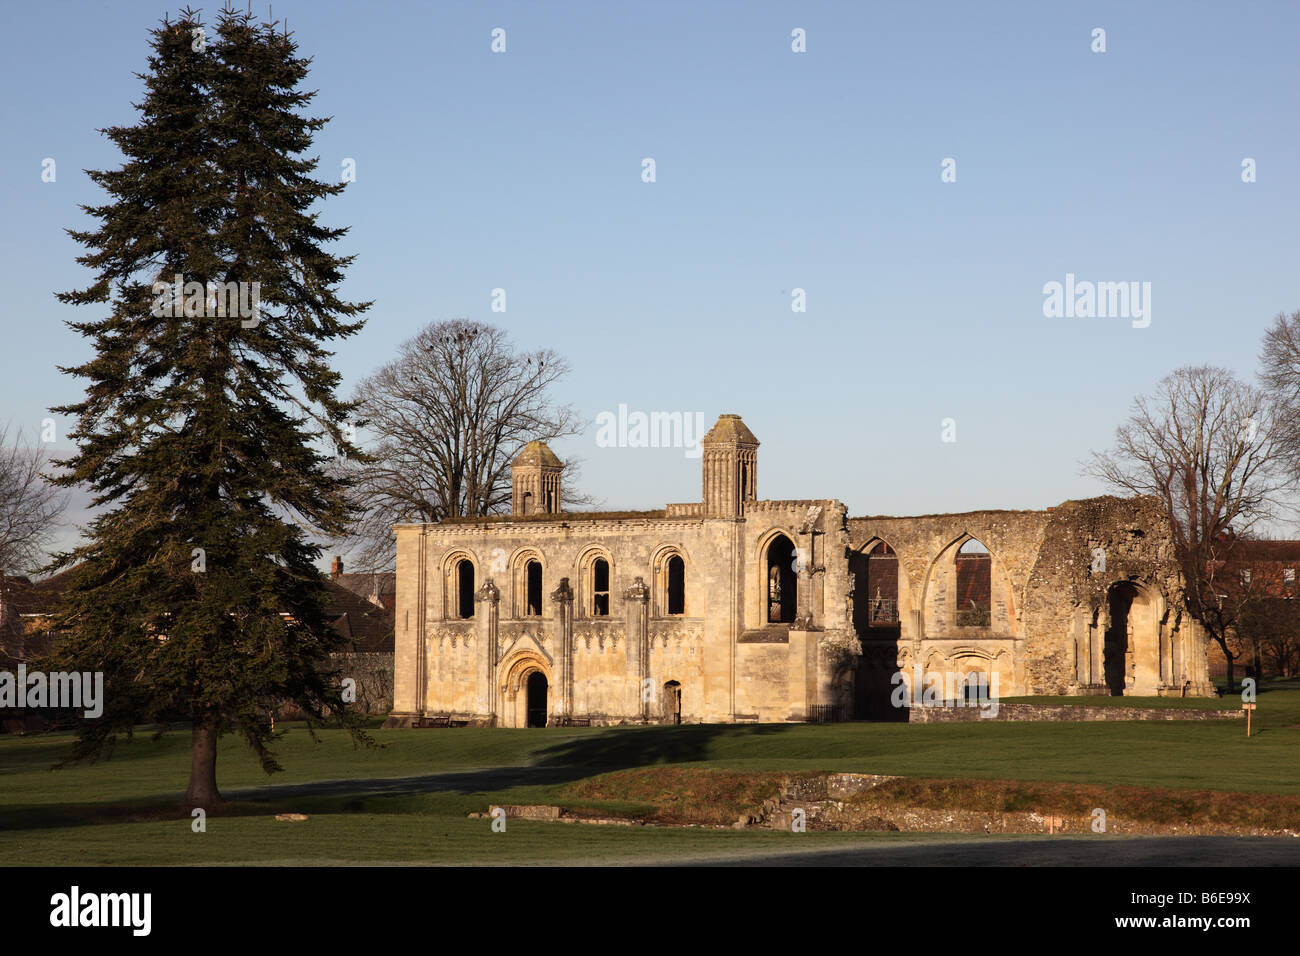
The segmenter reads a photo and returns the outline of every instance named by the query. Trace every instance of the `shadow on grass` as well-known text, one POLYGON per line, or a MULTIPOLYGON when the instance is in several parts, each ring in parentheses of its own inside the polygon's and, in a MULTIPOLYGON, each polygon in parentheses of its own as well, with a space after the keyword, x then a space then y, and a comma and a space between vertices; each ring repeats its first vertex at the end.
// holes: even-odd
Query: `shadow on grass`
MULTIPOLYGON (((712 743, 721 737, 762 737, 785 732, 797 725, 761 724, 757 725, 696 725, 611 728, 597 734, 588 734, 539 750, 533 765, 485 768, 392 778, 342 779, 222 790, 228 805, 212 816, 242 816, 296 809, 306 800, 315 813, 372 812, 381 809, 374 803, 435 794, 469 796, 526 787, 563 785, 608 771, 709 760, 712 743)), ((107 803, 10 806, 0 812, 0 831, 79 826, 175 819, 178 812, 176 801, 151 799, 107 803)))
POLYGON ((799 725, 783 724, 751 725, 695 725, 610 728, 597 734, 587 734, 538 750, 531 765, 456 771, 400 778, 350 779, 234 790, 225 795, 228 799, 277 800, 296 797, 350 796, 406 796, 433 793, 480 794, 520 787, 561 785, 606 772, 659 765, 698 762, 712 759, 711 744, 721 737, 753 737, 783 733, 799 725))
POLYGON ((760 737, 786 733, 802 724, 701 724, 696 725, 634 727, 618 728, 608 733, 577 738, 538 751, 536 762, 539 767, 580 767, 595 773, 665 764, 689 763, 712 759, 711 747, 714 741, 724 738, 760 737))

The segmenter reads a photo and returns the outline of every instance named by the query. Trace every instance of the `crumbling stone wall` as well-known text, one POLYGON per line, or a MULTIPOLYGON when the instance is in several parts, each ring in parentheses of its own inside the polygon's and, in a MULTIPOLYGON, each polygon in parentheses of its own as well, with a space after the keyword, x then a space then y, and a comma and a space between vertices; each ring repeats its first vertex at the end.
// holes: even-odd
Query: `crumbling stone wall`
MULTIPOLYGON (((1125 693, 1203 696, 1214 694, 1205 670, 1204 633, 1181 612, 1181 586, 1166 521, 1156 499, 1104 497, 1066 503, 1043 511, 993 511, 900 518, 872 517, 847 519, 852 551, 863 554, 884 540, 899 557, 899 624, 894 663, 910 688, 918 670, 996 675, 1001 696, 1115 693, 1116 675, 1102 673, 1110 664, 1112 622, 1123 634, 1125 693), (959 626, 952 604, 957 549, 974 537, 990 551, 992 615, 988 627, 959 626), (1122 621, 1110 622, 1114 588, 1123 587, 1129 601, 1122 621)), ((860 633, 878 667, 890 667, 890 644, 860 633)))

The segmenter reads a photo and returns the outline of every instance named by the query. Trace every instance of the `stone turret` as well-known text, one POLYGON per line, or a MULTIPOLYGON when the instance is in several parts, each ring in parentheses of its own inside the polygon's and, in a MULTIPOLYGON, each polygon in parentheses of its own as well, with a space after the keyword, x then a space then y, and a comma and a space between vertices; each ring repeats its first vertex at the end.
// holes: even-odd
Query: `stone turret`
POLYGON ((531 441, 526 444, 512 463, 512 514, 518 516, 536 514, 560 514, 562 462, 543 441, 531 441))
POLYGON ((738 517, 744 514, 745 502, 757 500, 756 481, 756 456, 759 442, 737 414, 723 414, 702 440, 703 500, 705 514, 712 517, 738 517))

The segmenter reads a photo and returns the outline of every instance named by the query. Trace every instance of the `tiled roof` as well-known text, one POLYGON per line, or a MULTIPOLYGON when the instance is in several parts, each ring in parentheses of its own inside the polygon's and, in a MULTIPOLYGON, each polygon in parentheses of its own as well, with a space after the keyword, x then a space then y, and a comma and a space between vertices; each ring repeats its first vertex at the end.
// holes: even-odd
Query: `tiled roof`
POLYGON ((344 573, 331 576, 332 582, 373 603, 376 601, 391 612, 395 610, 396 582, 396 572, 360 573, 344 573))
POLYGON ((758 445, 759 441, 743 422, 738 414, 722 414, 717 422, 705 435, 702 440, 703 443, 728 442, 736 442, 758 445))
POLYGON ((515 466, 526 465, 561 466, 561 461, 543 441, 529 441, 511 463, 515 466))
MULTIPOLYGON (((326 579, 326 585, 329 596, 326 605, 327 616, 336 632, 353 643, 355 651, 366 652, 392 652, 394 648, 394 613, 386 607, 379 606, 337 582, 326 579)), ((362 578, 370 575, 357 575, 362 578)))
MULTIPOLYGON (((390 608, 379 606, 341 585, 325 578, 327 593, 325 605, 326 615, 335 631, 352 642, 357 651, 394 651, 394 615, 390 608)), ((7 608, 20 615, 37 615, 49 613, 76 568, 74 566, 43 581, 34 583, 23 577, 8 577, 3 598, 7 608)), ((354 575, 368 580, 373 575, 354 575)))

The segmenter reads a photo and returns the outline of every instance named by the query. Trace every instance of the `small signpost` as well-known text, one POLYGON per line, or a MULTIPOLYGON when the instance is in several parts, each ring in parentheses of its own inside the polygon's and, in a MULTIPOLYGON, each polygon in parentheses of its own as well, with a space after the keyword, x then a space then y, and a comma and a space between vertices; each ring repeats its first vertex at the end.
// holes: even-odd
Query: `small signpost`
POLYGON ((1054 835, 1056 827, 1063 825, 1063 818, 1059 816, 1046 816, 1045 821, 1049 827, 1049 833, 1054 835))
POLYGON ((1247 737, 1251 736, 1251 719, 1252 713, 1256 708, 1256 703, 1252 702, 1242 703, 1242 709, 1247 713, 1247 737))

